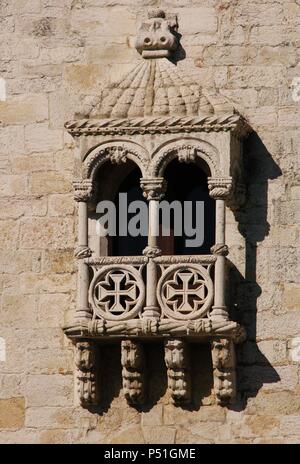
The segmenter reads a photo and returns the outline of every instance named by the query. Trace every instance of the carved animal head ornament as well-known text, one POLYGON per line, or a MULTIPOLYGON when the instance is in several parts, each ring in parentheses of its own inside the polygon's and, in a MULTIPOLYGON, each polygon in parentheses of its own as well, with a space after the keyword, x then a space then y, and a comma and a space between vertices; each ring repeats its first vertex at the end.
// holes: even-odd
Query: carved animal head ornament
POLYGON ((153 58, 163 58, 170 57, 173 52, 178 48, 178 40, 176 33, 178 26, 176 15, 166 17, 165 11, 159 10, 155 10, 149 11, 148 15, 148 19, 144 20, 141 25, 138 32, 135 45, 138 52, 146 59, 153 58))

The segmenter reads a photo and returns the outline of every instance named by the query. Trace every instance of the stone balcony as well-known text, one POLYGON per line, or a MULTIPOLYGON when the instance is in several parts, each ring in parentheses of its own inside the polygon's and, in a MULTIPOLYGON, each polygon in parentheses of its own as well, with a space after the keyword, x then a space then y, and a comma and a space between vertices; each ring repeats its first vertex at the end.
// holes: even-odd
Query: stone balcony
POLYGON ((243 336, 243 332, 240 326, 235 322, 229 321, 227 317, 215 317, 213 313, 213 305, 215 292, 214 287, 213 270, 217 257, 213 255, 158 256, 154 257, 138 256, 85 258, 84 262, 90 270, 89 295, 89 303, 91 310, 91 318, 78 319, 71 324, 65 327, 65 333, 70 337, 77 339, 95 338, 99 339, 138 338, 142 339, 153 338, 186 337, 205 342, 212 336, 229 337, 236 340, 243 336))

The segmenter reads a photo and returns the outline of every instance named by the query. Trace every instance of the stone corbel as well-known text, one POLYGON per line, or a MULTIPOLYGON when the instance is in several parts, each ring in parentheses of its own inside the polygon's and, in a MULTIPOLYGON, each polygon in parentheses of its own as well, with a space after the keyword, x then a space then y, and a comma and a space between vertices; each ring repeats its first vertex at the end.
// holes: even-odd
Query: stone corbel
POLYGON ((185 403, 189 403, 191 399, 190 365, 189 351, 185 341, 180 339, 173 339, 165 341, 165 362, 167 367, 168 385, 172 400, 176 404, 185 403))
POLYGON ((96 370, 97 362, 97 349, 96 344, 92 341, 81 341, 76 343, 76 353, 75 362, 77 369, 77 388, 80 404, 84 407, 86 407, 97 404, 98 400, 97 381, 97 374, 96 370))
POLYGON ((221 339, 216 339, 211 342, 214 385, 214 391, 216 398, 218 404, 225 405, 233 401, 236 395, 236 364, 234 343, 231 339, 223 338, 221 339))
POLYGON ((139 342, 127 339, 121 342, 121 359, 122 369, 123 389, 126 400, 130 404, 140 404, 144 402, 145 392, 144 380, 145 376, 144 371, 145 367, 145 363, 143 347, 139 342))

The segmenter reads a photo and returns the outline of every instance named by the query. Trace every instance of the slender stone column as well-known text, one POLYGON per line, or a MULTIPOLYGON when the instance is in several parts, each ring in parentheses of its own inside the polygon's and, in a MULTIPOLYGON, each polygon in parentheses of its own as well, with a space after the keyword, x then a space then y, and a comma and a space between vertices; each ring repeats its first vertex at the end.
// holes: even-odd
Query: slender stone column
POLYGON ((77 298, 76 319, 90 319, 92 315, 89 305, 88 299, 89 281, 89 272, 88 265, 84 263, 83 259, 91 256, 91 251, 88 245, 88 218, 87 203, 92 194, 92 182, 88 180, 83 181, 74 182, 75 194, 75 199, 78 203, 78 244, 75 250, 75 255, 78 260, 78 277, 77 298))
POLYGON ((214 299, 214 305, 210 314, 210 318, 213 320, 220 321, 228 320, 228 313, 225 301, 225 278, 226 256, 228 253, 228 248, 225 243, 225 213, 226 215, 225 199, 230 195, 231 182, 231 178, 211 178, 209 181, 210 196, 216 200, 216 241, 211 250, 217 257, 215 265, 214 299))
POLYGON ((141 186, 144 192, 144 196, 149 200, 149 218, 148 241, 148 246, 144 249, 143 254, 149 258, 147 265, 146 299, 146 306, 143 313, 143 317, 148 318, 153 318, 158 319, 160 316, 160 310, 158 306, 156 295, 157 279, 157 267, 153 259, 155 257, 160 255, 161 251, 157 245, 159 226, 159 201, 162 199, 166 189, 166 181, 162 178, 154 178, 152 179, 141 179, 141 186))

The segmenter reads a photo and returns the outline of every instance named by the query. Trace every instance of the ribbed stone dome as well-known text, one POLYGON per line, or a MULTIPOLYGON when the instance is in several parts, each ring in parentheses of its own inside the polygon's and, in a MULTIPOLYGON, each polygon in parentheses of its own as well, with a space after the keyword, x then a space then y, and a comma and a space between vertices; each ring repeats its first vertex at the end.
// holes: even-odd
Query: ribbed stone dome
POLYGON ((221 112, 233 112, 233 108, 224 97, 218 95, 214 92, 204 91, 197 81, 197 68, 187 70, 186 65, 174 64, 167 59, 160 59, 144 60, 133 66, 132 70, 118 82, 109 85, 103 89, 99 97, 89 102, 85 107, 83 116, 90 118, 128 118, 156 116, 187 116, 210 115, 221 112))

